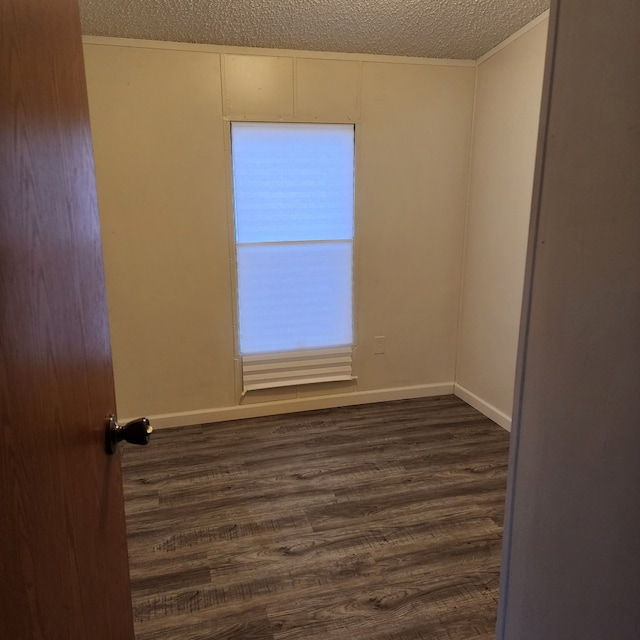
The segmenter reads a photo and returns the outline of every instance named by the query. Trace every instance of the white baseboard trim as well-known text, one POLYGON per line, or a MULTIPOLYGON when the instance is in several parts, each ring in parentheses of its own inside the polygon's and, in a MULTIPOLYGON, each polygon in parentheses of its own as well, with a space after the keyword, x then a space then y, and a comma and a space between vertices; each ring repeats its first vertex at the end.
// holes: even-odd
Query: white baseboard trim
POLYGON ((460 398, 492 420, 507 431, 511 432, 511 418, 506 414, 482 399, 478 396, 456 382, 454 385, 454 395, 460 398))
MULTIPOLYGON (((159 429, 265 416, 344 406, 443 395, 454 394, 454 382, 421 385, 337 394, 333 394, 262 403, 248 404, 235 406, 148 416, 154 429, 159 429)), ((123 418, 119 423, 124 424, 131 419, 123 418)))

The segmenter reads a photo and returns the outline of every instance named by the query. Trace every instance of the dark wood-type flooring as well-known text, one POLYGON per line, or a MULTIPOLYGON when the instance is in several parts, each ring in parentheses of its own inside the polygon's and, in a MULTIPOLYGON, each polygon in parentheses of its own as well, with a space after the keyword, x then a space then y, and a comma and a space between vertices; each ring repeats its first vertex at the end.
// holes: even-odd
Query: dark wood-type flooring
POLYGON ((453 640, 494 638, 509 434, 454 396, 431 398, 366 405, 158 431, 148 447, 127 446, 123 462, 136 640, 267 640, 453 640))

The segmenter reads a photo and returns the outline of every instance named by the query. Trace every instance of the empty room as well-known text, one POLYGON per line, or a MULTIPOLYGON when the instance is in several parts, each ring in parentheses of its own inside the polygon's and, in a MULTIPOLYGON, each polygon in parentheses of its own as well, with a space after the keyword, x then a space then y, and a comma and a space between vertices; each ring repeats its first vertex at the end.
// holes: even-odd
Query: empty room
POLYGON ((84 16, 84 50, 104 251, 117 402, 121 422, 148 415, 155 430, 149 448, 123 453, 134 613, 138 638, 490 638, 494 635, 510 419, 548 18, 544 3, 512 3, 485 16, 472 7, 422 6, 416 16, 405 6, 384 15, 348 6, 174 6, 183 19, 140 5, 126 13, 88 1, 84 16))
POLYGON ((68 0, 49 9, 3 0, 2 98, 4 126, 0 282, 6 298, 1 326, 3 423, 0 435, 4 585, 0 635, 19 639, 227 640, 546 640, 637 637, 637 617, 629 598, 636 562, 622 559, 637 520, 620 499, 637 475, 633 404, 638 378, 633 326, 639 296, 630 265, 636 264, 635 111, 633 5, 623 0, 603 19, 604 7, 567 0, 467 2, 273 2, 68 0), (611 48, 597 57, 592 43, 606 40, 611 48))

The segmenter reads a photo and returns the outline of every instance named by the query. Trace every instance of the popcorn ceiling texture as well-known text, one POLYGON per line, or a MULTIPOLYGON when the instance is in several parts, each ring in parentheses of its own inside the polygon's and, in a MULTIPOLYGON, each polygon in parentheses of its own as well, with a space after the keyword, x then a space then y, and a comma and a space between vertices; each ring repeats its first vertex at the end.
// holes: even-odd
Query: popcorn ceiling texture
POLYGON ((224 45, 458 59, 477 59, 548 8, 550 0, 80 0, 83 34, 224 45))

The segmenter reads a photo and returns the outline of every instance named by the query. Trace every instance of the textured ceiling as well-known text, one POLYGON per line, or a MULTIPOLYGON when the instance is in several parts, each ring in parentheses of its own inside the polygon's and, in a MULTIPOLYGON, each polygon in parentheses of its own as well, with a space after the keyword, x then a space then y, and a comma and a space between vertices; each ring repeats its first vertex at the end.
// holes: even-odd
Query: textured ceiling
POLYGON ((476 59, 548 8, 549 0, 80 0, 84 34, 210 44, 441 58, 476 59))

